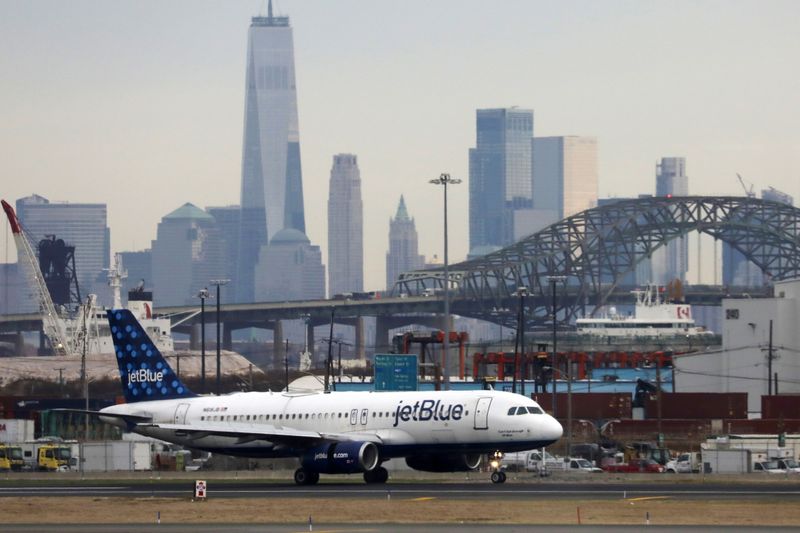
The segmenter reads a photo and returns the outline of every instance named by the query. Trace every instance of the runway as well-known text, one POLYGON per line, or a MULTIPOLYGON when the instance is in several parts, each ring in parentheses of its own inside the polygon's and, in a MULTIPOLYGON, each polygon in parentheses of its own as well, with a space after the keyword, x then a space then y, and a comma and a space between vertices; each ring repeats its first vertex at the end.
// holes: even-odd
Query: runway
MULTIPOLYGON (((209 498, 300 498, 304 499, 357 498, 364 499, 419 498, 434 497, 442 499, 521 500, 539 498, 590 499, 644 499, 660 497, 691 500, 697 499, 800 500, 800 477, 799 480, 728 483, 610 482, 598 479, 579 482, 548 482, 491 484, 479 482, 465 483, 390 483, 383 485, 369 485, 353 482, 323 482, 311 487, 285 483, 253 481, 207 480, 209 498)), ((120 480, 100 483, 96 480, 80 482, 68 481, 58 483, 13 481, 0 484, 0 497, 38 496, 147 497, 192 497, 194 481, 157 480, 143 481, 120 480)))

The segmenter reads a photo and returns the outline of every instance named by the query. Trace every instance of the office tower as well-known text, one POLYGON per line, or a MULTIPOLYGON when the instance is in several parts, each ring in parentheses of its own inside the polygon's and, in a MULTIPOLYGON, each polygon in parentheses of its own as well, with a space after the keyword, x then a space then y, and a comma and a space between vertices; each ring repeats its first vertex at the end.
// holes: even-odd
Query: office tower
POLYGON ((174 211, 163 217, 157 228, 157 238, 152 243, 152 269, 154 300, 155 306, 182 305, 196 304, 198 291, 209 285, 209 280, 222 278, 224 269, 222 236, 213 217, 189 202, 174 211))
POLYGON ((254 288, 254 270, 262 247, 268 244, 275 234, 286 227, 305 232, 297 104, 292 31, 288 17, 273 16, 270 1, 267 17, 252 17, 248 39, 241 190, 241 215, 238 252, 237 300, 252 301, 254 288))
POLYGON ((533 135, 533 110, 513 108, 496 109, 479 109, 476 113, 476 147, 469 150, 469 214, 470 250, 486 246, 505 246, 514 241, 514 211, 533 208, 533 190, 531 140, 533 135))
POLYGON ((258 301, 286 301, 320 299, 325 298, 325 271, 319 246, 312 245, 305 234, 295 229, 284 229, 274 235, 268 246, 263 247, 256 267, 255 286, 255 296, 258 301))
POLYGON ((339 154, 334 156, 330 179, 328 207, 328 253, 329 295, 363 291, 363 213, 360 174, 356 156, 351 154, 339 154))
MULTIPOLYGON (((724 285, 742 287, 759 287, 763 285, 765 281, 763 272, 759 267, 752 262, 747 260, 743 254, 726 242, 723 242, 722 249, 722 281, 724 285)), ((788 205, 793 205, 793 197, 771 187, 761 191, 761 198, 764 200, 782 203, 788 205)))
POLYGON ((409 217, 403 195, 401 196, 395 217, 390 219, 389 242, 389 249, 386 256, 387 289, 391 290, 400 274, 409 271, 421 269, 425 263, 425 259, 423 255, 418 254, 418 237, 414 219, 409 217))
POLYGON ((557 221, 597 205, 598 186, 597 142, 595 137, 575 136, 560 136, 558 137, 538 137, 533 140, 533 189, 534 207, 538 210, 556 210, 557 221))
POLYGON ((220 207, 207 207, 206 210, 214 219, 220 231, 222 239, 223 272, 222 277, 230 281, 226 289, 227 294, 234 296, 230 300, 234 300, 238 288, 237 269, 238 247, 239 242, 238 237, 240 228, 241 214, 241 208, 237 205, 220 207))
POLYGON ((20 263, 2 263, 0 266, 0 314, 10 314, 36 311, 38 306, 33 298, 28 296, 33 291, 27 285, 21 274, 20 263), (29 307, 23 306, 23 303, 27 303, 29 307))
MULTIPOLYGON (((653 253, 652 265, 653 275, 653 282, 665 285, 676 279, 685 282, 688 269, 688 237, 684 235, 673 240, 663 247, 653 253)), ((664 157, 656 166, 656 197, 688 196, 688 179, 685 168, 686 164, 685 157, 664 157)))
POLYGON ((104 284, 105 276, 103 270, 110 267, 110 230, 107 225, 107 209, 106 204, 51 202, 38 194, 16 200, 16 209, 18 217, 31 238, 36 242, 31 243, 35 250, 40 240, 51 234, 64 241, 66 245, 75 247, 74 254, 75 273, 82 298, 91 293, 97 293, 97 280, 104 284))

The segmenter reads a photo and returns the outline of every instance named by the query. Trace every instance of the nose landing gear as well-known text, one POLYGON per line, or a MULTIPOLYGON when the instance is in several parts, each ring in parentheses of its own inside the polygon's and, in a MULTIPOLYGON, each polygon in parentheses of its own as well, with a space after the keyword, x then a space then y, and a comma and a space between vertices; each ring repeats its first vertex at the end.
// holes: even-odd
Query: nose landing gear
POLYGON ((498 451, 491 455, 490 466, 492 467, 493 471, 491 475, 491 480, 493 484, 503 484, 506 480, 506 473, 501 470, 502 459, 503 457, 503 453, 498 451))

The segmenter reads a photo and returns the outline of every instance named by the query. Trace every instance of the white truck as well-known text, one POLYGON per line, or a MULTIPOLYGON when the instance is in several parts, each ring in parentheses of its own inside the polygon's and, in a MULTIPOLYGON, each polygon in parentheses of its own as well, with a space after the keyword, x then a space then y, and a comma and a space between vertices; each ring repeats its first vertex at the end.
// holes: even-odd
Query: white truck
POLYGON ((502 463, 505 468, 512 471, 517 471, 538 472, 542 473, 557 470, 563 470, 566 468, 563 458, 556 457, 543 449, 535 449, 518 452, 513 452, 504 454, 502 463))
POLYGON ((667 462, 665 466, 665 471, 668 473, 696 473, 700 472, 701 462, 701 454, 698 452, 687 452, 679 454, 673 459, 667 462))

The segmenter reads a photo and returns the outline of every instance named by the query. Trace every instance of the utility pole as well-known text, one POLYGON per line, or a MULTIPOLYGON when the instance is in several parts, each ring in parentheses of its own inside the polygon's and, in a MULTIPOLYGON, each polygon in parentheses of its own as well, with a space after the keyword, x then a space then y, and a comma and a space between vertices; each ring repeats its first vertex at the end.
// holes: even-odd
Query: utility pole
POLYGON ((773 391, 773 378, 772 374, 773 346, 773 320, 769 320, 769 324, 768 359, 768 395, 772 397, 773 391))

